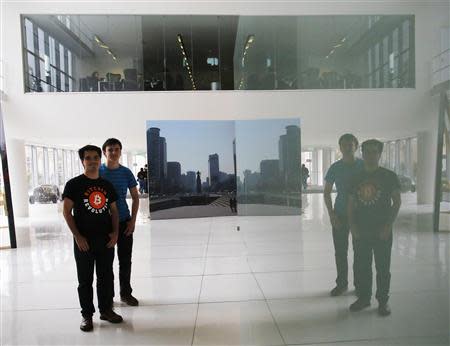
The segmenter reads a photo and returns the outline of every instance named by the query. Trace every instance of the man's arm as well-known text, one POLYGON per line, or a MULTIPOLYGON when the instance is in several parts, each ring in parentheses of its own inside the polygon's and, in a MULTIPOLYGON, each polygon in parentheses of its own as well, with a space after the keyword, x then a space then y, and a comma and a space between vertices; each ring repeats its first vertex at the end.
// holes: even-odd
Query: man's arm
POLYGON ((327 181, 324 188, 324 200, 332 226, 336 228, 339 227, 340 221, 335 212, 333 209, 333 205, 331 195, 333 184, 327 181))
POLYGON ((72 214, 72 210, 74 205, 74 202, 69 198, 65 197, 63 203, 63 215, 69 228, 73 235, 79 249, 84 252, 89 250, 89 246, 87 241, 85 237, 82 236, 77 228, 74 218, 72 214))
POLYGON ((116 202, 112 202, 110 206, 111 217, 112 219, 112 224, 113 232, 109 234, 110 238, 110 240, 107 245, 108 248, 111 248, 115 246, 117 242, 118 238, 119 230, 119 214, 116 202))
POLYGON ((127 224, 127 226, 124 233, 127 236, 131 235, 134 231, 135 229, 135 225, 139 208, 139 193, 136 186, 129 189, 130 191, 131 196, 132 200, 131 215, 131 219, 127 224))
POLYGON ((392 229, 393 224, 397 217, 401 206, 401 193, 399 189, 397 189, 392 192, 391 197, 392 201, 392 205, 390 209, 388 219, 381 232, 381 237, 383 240, 387 240, 390 236, 392 229))

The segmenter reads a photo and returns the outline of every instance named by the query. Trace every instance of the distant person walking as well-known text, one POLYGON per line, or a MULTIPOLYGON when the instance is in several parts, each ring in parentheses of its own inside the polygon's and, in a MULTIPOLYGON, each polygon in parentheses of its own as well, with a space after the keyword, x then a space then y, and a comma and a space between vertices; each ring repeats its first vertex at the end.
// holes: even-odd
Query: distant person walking
POLYGON ((145 191, 145 175, 144 168, 141 167, 140 171, 137 174, 137 178, 139 185, 139 191, 142 195, 145 191))
POLYGON ((309 169, 304 165, 306 164, 302 164, 301 168, 301 172, 302 184, 304 190, 308 189, 307 188, 307 181, 310 175, 309 174, 309 169))
POLYGON ((148 166, 146 163, 144 166, 144 191, 147 195, 149 190, 147 189, 149 188, 148 183, 149 183, 148 180, 148 166))

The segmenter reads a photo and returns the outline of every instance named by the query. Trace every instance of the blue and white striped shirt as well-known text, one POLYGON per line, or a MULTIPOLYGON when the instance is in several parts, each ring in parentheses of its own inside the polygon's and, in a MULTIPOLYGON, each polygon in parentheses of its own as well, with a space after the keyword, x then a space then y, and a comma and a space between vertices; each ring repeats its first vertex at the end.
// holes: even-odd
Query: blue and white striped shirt
POLYGON ((126 200, 127 190, 137 186, 136 180, 133 174, 130 169, 121 165, 115 169, 110 169, 103 163, 100 168, 100 176, 105 179, 109 181, 114 187, 118 196, 117 205, 119 213, 119 218, 120 222, 125 221, 130 218, 130 212, 126 200))

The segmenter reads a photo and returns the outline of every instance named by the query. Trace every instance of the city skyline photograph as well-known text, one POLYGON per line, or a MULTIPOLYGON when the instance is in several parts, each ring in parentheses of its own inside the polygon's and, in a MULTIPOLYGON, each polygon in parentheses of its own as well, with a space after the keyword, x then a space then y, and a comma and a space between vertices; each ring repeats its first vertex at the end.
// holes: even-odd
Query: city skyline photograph
POLYGON ((202 184, 209 175, 208 168, 208 161, 209 155, 218 154, 219 156, 220 171, 229 174, 234 174, 233 149, 233 141, 235 137, 235 127, 233 121, 204 121, 200 120, 196 121, 170 120, 165 121, 157 120, 148 120, 146 124, 146 130, 154 127, 160 129, 160 136, 166 138, 167 152, 167 162, 179 162, 181 166, 181 172, 185 174, 189 171, 200 171, 202 184))
POLYGON ((234 121, 153 121, 149 120, 146 124, 148 173, 149 205, 152 219, 160 219, 194 217, 225 216, 234 215, 236 211, 236 181, 234 151, 235 131, 234 121))

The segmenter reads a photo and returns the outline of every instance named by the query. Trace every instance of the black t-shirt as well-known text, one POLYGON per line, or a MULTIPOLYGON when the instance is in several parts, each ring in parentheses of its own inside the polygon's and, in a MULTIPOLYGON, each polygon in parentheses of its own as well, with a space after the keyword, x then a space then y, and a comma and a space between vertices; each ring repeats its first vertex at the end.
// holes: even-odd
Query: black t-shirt
POLYGON ((380 167, 372 172, 363 170, 354 177, 350 185, 350 192, 355 202, 353 213, 356 224, 369 228, 382 226, 388 222, 392 205, 392 193, 396 190, 400 190, 400 183, 397 176, 393 171, 380 167))
POLYGON ((112 184, 108 181, 102 178, 95 179, 91 179, 83 174, 68 181, 65 186, 63 194, 63 198, 69 198, 74 202, 73 213, 76 225, 81 234, 87 237, 99 235, 105 235, 112 232, 112 219, 110 213, 110 205, 117 200, 117 194, 112 184))

